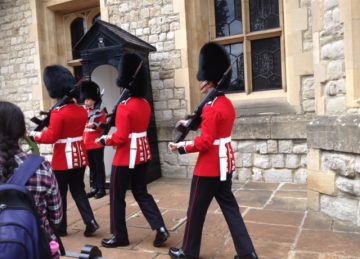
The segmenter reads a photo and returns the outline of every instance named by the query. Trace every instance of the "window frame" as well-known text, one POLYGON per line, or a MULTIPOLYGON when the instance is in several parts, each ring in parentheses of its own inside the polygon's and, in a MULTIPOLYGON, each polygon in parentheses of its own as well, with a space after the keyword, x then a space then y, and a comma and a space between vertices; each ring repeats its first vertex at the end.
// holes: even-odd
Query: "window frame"
POLYGON ((215 7, 215 0, 208 0, 209 14, 209 33, 210 41, 215 42, 221 45, 240 43, 243 43, 244 67, 244 79, 245 91, 241 92, 229 93, 229 95, 241 95, 245 94, 248 95, 261 92, 272 92, 277 93, 281 90, 285 93, 287 91, 286 80, 285 48, 284 35, 284 25, 283 4, 282 0, 279 0, 279 28, 269 29, 267 30, 250 32, 250 17, 249 0, 241 0, 242 12, 243 34, 221 37, 216 37, 216 30, 215 7), (251 41, 262 39, 274 38, 275 36, 280 38, 281 71, 282 81, 282 89, 270 89, 272 90, 253 91, 252 76, 251 49, 251 41))

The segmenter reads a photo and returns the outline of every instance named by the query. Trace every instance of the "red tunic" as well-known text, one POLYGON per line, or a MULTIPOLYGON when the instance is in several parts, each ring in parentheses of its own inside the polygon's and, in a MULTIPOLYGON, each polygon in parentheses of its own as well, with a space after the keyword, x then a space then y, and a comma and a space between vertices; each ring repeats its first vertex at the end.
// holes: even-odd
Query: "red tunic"
POLYGON ((37 136, 34 137, 36 142, 46 144, 51 144, 55 143, 53 153, 53 157, 51 163, 53 170, 62 171, 70 169, 83 167, 87 165, 85 148, 82 137, 87 119, 87 113, 85 109, 77 104, 71 103, 58 108, 52 111, 51 114, 50 121, 48 129, 42 132, 37 136), (69 144, 58 142, 65 142, 68 140, 69 144), (72 140, 69 138, 75 138, 72 140), (66 151, 66 145, 68 148, 66 151))
MULTIPOLYGON (((129 166, 130 156, 130 147, 131 139, 130 134, 135 133, 145 133, 147 130, 149 125, 151 114, 151 109, 149 104, 144 98, 131 97, 118 105, 116 113, 115 124, 116 130, 106 141, 106 145, 116 146, 116 151, 112 165, 117 166, 129 166)), ((136 156, 135 165, 145 163, 151 160, 151 155, 149 143, 147 136, 143 136, 136 139, 136 156)))
MULTIPOLYGON (((235 118, 235 110, 230 100, 223 95, 215 98, 213 102, 210 102, 205 105, 202 112, 201 135, 195 138, 193 142, 188 143, 184 148, 186 153, 199 152, 198 159, 194 171, 194 175, 205 177, 220 177, 220 171, 219 145, 214 145, 214 141, 222 138, 226 138, 231 136, 233 126, 235 118)), ((235 171, 235 165, 234 154, 231 146, 231 142, 225 144, 227 160, 227 172, 229 173, 235 171)))
POLYGON ((105 146, 98 144, 95 143, 95 139, 99 138, 101 136, 102 130, 99 126, 101 125, 99 124, 106 124, 106 114, 104 111, 92 109, 87 109, 88 115, 88 123, 93 123, 96 125, 96 129, 85 128, 83 136, 83 138, 86 150, 89 150, 103 148, 105 146))

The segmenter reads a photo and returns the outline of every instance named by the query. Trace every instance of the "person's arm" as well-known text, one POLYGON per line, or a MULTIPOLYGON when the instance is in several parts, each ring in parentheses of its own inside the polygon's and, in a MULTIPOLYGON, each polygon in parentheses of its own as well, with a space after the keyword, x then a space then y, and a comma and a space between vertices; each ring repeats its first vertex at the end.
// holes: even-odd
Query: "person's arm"
POLYGON ((118 106, 116 114, 115 123, 116 131, 111 135, 103 136, 95 141, 97 142, 95 143, 99 143, 111 146, 118 146, 123 144, 129 141, 130 128, 129 121, 129 116, 128 111, 124 109, 124 106, 118 106))
POLYGON ((62 203, 61 197, 56 179, 54 174, 51 169, 50 164, 47 169, 49 174, 49 178, 48 187, 46 195, 47 209, 47 218, 51 224, 51 225, 55 226, 60 224, 61 221, 63 216, 62 203))
POLYGON ((51 144, 56 142, 60 137, 61 133, 63 129, 62 114, 58 111, 54 110, 51 115, 48 129, 41 132, 37 132, 34 136, 34 140, 39 143, 46 144, 51 144))
POLYGON ((181 154, 198 152, 203 151, 210 149, 214 141, 216 136, 219 118, 219 114, 213 109, 209 108, 204 110, 202 115, 201 130, 201 134, 192 141, 187 141, 176 143, 170 143, 169 146, 170 151, 174 152, 175 150, 181 154))

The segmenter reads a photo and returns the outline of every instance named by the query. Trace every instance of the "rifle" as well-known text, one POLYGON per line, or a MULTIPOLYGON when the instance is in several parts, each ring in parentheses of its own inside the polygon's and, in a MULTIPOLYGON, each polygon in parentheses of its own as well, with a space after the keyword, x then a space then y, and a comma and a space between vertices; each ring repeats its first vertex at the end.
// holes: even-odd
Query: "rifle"
POLYGON ((77 88, 75 87, 72 89, 49 110, 49 112, 40 111, 40 115, 46 115, 46 117, 42 119, 40 119, 35 116, 30 119, 33 122, 38 126, 33 130, 36 131, 42 131, 44 128, 49 126, 51 113, 53 110, 64 105, 70 101, 74 97, 77 90, 77 88))
POLYGON ((132 77, 132 81, 129 83, 128 88, 125 88, 122 92, 120 96, 116 102, 115 106, 113 108, 112 113, 108 115, 108 117, 107 121, 105 125, 101 125, 102 130, 103 128, 102 136, 107 135, 111 128, 111 127, 115 126, 115 121, 117 108, 120 103, 130 97, 130 92, 129 90, 132 86, 136 78, 137 74, 138 74, 143 63, 143 61, 142 59, 132 77))
POLYGON ((186 125, 181 125, 183 124, 176 125, 176 129, 178 132, 175 138, 175 143, 177 143, 184 140, 190 131, 191 130, 196 131, 199 127, 201 123, 201 117, 203 108, 205 105, 207 103, 214 100, 214 99, 218 94, 218 90, 222 85, 230 72, 233 65, 237 60, 239 58, 236 58, 230 65, 227 69, 223 74, 223 75, 216 85, 216 87, 212 89, 195 109, 192 115, 190 115, 188 120, 187 121, 186 125))
POLYGON ((114 106, 111 114, 109 114, 107 119, 106 124, 102 124, 99 126, 103 129, 102 136, 107 135, 111 128, 111 127, 115 126, 116 111, 119 104, 130 97, 130 93, 128 89, 125 88, 122 92, 120 96, 117 100, 114 106))

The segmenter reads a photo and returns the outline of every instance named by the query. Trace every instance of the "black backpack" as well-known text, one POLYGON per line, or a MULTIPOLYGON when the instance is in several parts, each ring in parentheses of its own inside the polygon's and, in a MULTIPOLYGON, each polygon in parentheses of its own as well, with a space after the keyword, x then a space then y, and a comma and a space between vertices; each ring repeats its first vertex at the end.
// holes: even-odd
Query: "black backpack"
POLYGON ((44 230, 41 228, 38 214, 36 206, 32 196, 25 186, 30 177, 34 174, 44 160, 41 156, 28 155, 30 156, 16 169, 14 173, 5 184, 0 185, 0 259, 50 259, 52 258, 47 237, 44 230))

